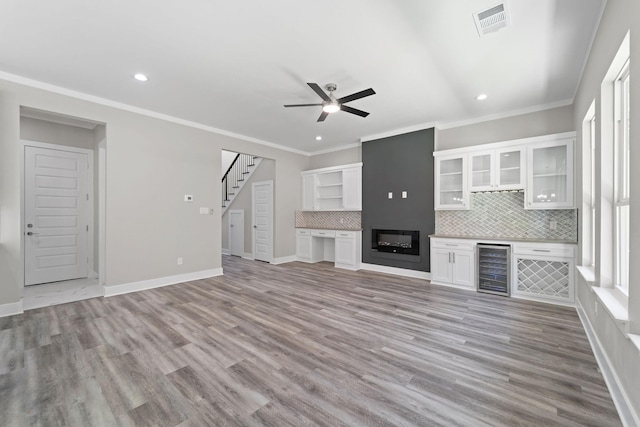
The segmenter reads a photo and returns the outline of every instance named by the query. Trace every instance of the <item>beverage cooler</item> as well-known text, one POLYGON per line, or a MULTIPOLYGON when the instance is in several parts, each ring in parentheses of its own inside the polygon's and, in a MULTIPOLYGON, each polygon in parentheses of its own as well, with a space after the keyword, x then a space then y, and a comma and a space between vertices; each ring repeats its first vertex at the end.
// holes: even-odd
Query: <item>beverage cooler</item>
POLYGON ((479 243, 477 246, 477 291, 480 292, 509 296, 510 292, 510 253, 511 249, 510 245, 490 244, 485 244, 479 243))

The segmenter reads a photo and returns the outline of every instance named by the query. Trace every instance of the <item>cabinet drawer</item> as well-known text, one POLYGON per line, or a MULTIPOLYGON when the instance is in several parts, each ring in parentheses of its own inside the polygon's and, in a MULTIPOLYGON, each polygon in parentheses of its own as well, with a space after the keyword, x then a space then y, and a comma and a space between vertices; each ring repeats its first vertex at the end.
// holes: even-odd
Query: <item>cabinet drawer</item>
POLYGON ((338 238, 355 238, 355 232, 353 231, 336 231, 335 233, 335 237, 338 238))
POLYGON ((335 238, 335 230, 312 230, 311 233, 312 236, 316 237, 335 238))
POLYGON ((311 235, 311 234, 310 230, 306 229, 296 229, 296 235, 311 235))
POLYGON ((573 258, 575 253, 575 247, 568 245, 552 245, 548 244, 542 245, 520 244, 515 244, 513 247, 513 253, 519 255, 542 256, 548 256, 566 258, 573 258))
POLYGON ((440 248, 452 250, 468 250, 473 251, 475 247, 475 242, 473 241, 458 240, 450 239, 432 239, 431 242, 432 247, 436 248, 440 248))

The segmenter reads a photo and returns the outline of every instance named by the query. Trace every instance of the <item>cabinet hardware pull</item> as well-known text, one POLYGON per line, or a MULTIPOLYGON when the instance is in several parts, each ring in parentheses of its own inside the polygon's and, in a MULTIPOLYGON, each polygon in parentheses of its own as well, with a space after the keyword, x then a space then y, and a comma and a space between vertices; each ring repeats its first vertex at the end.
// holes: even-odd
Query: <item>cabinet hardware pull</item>
POLYGON ((446 246, 455 247, 459 246, 456 244, 446 244, 446 246))
POLYGON ((453 258, 453 262, 455 265, 455 252, 452 253, 453 258))
POLYGON ((538 252, 547 252, 545 253, 551 252, 551 250, 535 249, 533 249, 533 251, 538 252))

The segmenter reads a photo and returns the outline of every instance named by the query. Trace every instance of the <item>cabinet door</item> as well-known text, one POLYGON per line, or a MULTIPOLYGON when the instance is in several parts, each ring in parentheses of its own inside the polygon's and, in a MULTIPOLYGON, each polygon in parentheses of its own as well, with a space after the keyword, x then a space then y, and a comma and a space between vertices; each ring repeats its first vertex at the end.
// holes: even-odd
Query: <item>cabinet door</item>
POLYGON ((515 279, 513 283, 512 294, 525 296, 531 299, 552 300, 574 303, 574 282, 573 273, 575 269, 575 264, 572 258, 544 257, 537 257, 522 255, 515 255, 513 258, 513 266, 515 279))
POLYGON ((451 260, 452 258, 451 251, 446 249, 438 249, 431 247, 431 268, 432 280, 435 282, 448 283, 452 283, 451 268, 451 260))
POLYGON ((475 288, 475 262, 474 252, 470 251, 454 251, 452 254, 452 283, 471 288, 475 288))
POLYGON ((299 233, 296 237, 296 255, 298 259, 305 260, 312 260, 312 239, 311 235, 299 235, 299 233))
POLYGON ((486 152, 481 152, 469 154, 469 160, 470 172, 469 181, 470 179, 469 188, 470 191, 483 191, 492 190, 495 185, 494 178, 494 171, 495 167, 494 162, 494 151, 484 151, 486 152))
POLYGON ((314 204, 315 194, 315 174, 303 174, 302 177, 303 197, 302 198, 302 210, 314 210, 315 202, 314 204))
POLYGON ((342 174, 343 206, 344 210, 362 210, 362 172, 361 167, 350 168, 344 169, 342 174))
POLYGON ((466 155, 460 155, 453 157, 436 157, 435 183, 436 187, 435 196, 435 209, 468 209, 468 196, 466 178, 466 155))
POLYGON ((524 150, 521 148, 514 149, 510 148, 498 149, 495 154, 495 183, 497 188, 501 190, 522 189, 525 187, 524 165, 524 150))
POLYGON ((527 156, 527 202, 525 207, 529 209, 547 209, 570 208, 574 207, 573 184, 573 139, 548 143, 536 144, 528 147, 527 156))
POLYGON ((355 257, 355 238, 336 237, 335 242, 335 264, 341 264, 351 266, 355 266, 356 262, 355 257))

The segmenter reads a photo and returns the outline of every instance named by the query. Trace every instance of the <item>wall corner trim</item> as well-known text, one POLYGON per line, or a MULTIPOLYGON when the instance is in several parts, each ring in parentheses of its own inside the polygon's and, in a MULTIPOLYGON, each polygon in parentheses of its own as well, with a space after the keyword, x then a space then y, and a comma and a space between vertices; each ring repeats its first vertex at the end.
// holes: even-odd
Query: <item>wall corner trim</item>
POLYGON ((399 276, 415 278, 427 280, 431 280, 431 272, 426 272, 420 271, 401 268, 378 265, 377 264, 361 263, 360 268, 364 270, 385 273, 399 276))
POLYGON ((617 375, 599 340, 579 299, 576 299, 576 311, 585 331, 597 362, 618 413, 624 426, 640 426, 640 414, 635 413, 624 390, 620 385, 621 384, 617 375))
POLYGON ((0 317, 4 317, 21 314, 24 312, 22 298, 19 302, 4 304, 0 304, 0 317))
POLYGON ((217 268, 178 275, 140 281, 104 287, 104 296, 109 297, 134 292, 156 288, 191 281, 215 277, 223 275, 223 268, 217 268))

